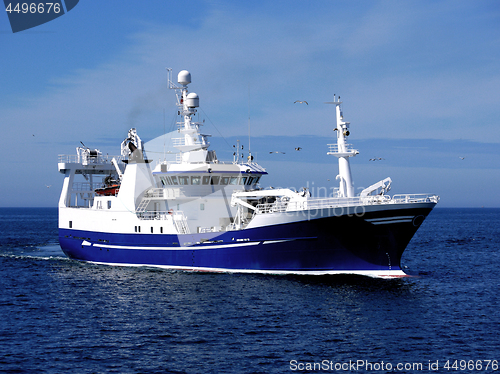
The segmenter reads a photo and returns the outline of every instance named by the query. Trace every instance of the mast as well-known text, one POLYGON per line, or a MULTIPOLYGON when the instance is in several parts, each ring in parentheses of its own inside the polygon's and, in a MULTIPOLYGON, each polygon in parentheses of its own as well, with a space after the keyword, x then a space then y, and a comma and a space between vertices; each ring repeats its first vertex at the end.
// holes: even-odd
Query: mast
POLYGON ((188 93, 188 86, 191 82, 191 74, 186 70, 182 70, 178 75, 178 82, 180 86, 175 85, 172 81, 171 74, 172 69, 168 68, 169 76, 169 88, 177 91, 177 105, 179 109, 178 113, 182 116, 183 121, 177 123, 180 125, 178 132, 184 137, 178 138, 174 138, 174 146, 181 151, 181 163, 200 162, 206 162, 207 150, 209 146, 206 137, 211 135, 200 134, 199 129, 200 123, 192 121, 192 116, 196 113, 199 106, 199 97, 195 92, 188 93))
POLYGON ((333 131, 336 131, 337 135, 337 144, 329 144, 330 151, 326 154, 332 155, 338 158, 339 168, 339 173, 336 178, 339 180, 339 197, 354 197, 354 189, 350 167, 349 158, 356 156, 359 152, 351 147, 346 141, 350 133, 349 128, 350 123, 343 120, 343 113, 341 109, 341 103, 340 98, 336 101, 334 94, 334 102, 328 102, 328 104, 334 104, 336 108, 336 126, 333 131))

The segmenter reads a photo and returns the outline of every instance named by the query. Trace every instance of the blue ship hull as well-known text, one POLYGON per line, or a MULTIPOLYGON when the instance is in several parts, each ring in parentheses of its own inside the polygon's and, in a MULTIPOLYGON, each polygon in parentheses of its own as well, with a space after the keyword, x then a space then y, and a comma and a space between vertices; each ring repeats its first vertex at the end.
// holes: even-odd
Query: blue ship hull
POLYGON ((401 272, 400 261, 405 248, 422 222, 435 205, 430 204, 424 207, 368 212, 361 217, 353 215, 333 216, 284 224, 228 232, 177 235, 140 233, 126 234, 59 229, 59 239, 61 247, 68 257, 78 260, 115 265, 154 266, 168 268, 201 271, 257 272, 278 273, 306 273, 317 274, 363 272, 401 272))

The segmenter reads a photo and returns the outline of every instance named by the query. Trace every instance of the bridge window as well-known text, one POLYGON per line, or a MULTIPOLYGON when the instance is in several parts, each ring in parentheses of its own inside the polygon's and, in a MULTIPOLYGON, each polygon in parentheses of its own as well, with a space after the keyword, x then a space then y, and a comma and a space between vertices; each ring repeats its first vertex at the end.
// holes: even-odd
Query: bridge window
POLYGON ((229 184, 232 185, 237 185, 238 183, 238 177, 230 177, 230 181, 229 184))
POLYGON ((192 176, 191 179, 191 184, 194 185, 200 185, 201 180, 200 176, 192 176))
POLYGON ((181 185, 188 185, 189 183, 189 177, 185 176, 179 176, 178 178, 180 186, 181 185))
POLYGON ((177 177, 176 176, 172 176, 171 178, 170 176, 173 185, 178 185, 177 177))
POLYGON ((202 182, 204 185, 208 185, 210 181, 210 176, 203 176, 202 181, 202 182))
POLYGON ((251 177, 249 177, 247 184, 248 185, 252 185, 255 178, 251 177))
POLYGON ((222 177, 221 180, 221 184, 223 185, 227 185, 229 183, 229 179, 231 178, 228 177, 222 177))
POLYGON ((219 184, 219 181, 220 177, 218 176, 212 176, 211 181, 211 185, 215 185, 219 184))
POLYGON ((245 185, 247 180, 247 177, 241 177, 240 180, 240 185, 245 185))
POLYGON ((165 185, 172 185, 172 181, 171 181, 170 177, 167 176, 165 177, 160 178, 162 179, 162 183, 165 185))

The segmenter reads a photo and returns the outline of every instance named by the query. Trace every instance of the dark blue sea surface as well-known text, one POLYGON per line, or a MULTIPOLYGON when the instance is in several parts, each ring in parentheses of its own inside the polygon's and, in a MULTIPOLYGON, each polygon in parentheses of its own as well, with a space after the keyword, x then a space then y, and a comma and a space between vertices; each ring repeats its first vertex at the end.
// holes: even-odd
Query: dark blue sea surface
POLYGON ((15 373, 262 373, 327 372, 415 373, 426 372, 492 372, 500 366, 500 209, 435 209, 414 237, 403 257, 404 270, 414 277, 387 280, 356 276, 283 276, 191 273, 142 268, 101 266, 76 262, 65 257, 57 244, 57 209, 1 208, 0 214, 0 372, 15 373))

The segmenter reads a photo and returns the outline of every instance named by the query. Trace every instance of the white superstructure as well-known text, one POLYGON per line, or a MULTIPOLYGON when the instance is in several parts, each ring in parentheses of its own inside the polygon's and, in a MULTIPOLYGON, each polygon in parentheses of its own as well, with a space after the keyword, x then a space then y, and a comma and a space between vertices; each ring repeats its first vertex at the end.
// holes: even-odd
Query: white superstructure
POLYGON ((191 74, 185 69, 178 74, 178 86, 171 81, 171 69, 169 69, 169 88, 176 91, 179 121, 178 126, 178 137, 173 139, 173 145, 178 151, 176 161, 160 161, 152 168, 152 160, 147 158, 147 151, 135 128, 131 129, 122 143, 120 156, 103 156, 100 151, 81 147, 77 148, 77 157, 60 156, 59 171, 65 174, 64 186, 59 203, 61 227, 98 230, 108 230, 109 226, 121 232, 143 232, 146 225, 148 232, 158 232, 171 234, 210 231, 224 231, 232 228, 237 209, 230 204, 232 192, 237 191, 257 190, 261 176, 267 174, 264 168, 252 161, 240 162, 236 158, 231 162, 219 162, 215 150, 209 150, 208 135, 200 132, 201 123, 193 120, 199 105, 199 95, 188 92, 188 86, 191 82, 191 74), (94 191, 104 185, 106 178, 120 181, 119 187, 113 195, 97 196, 94 191), (82 176, 84 181, 76 181, 76 176, 82 176), (126 224, 115 226, 118 221, 126 224), (95 227, 92 222, 101 222, 95 227))

